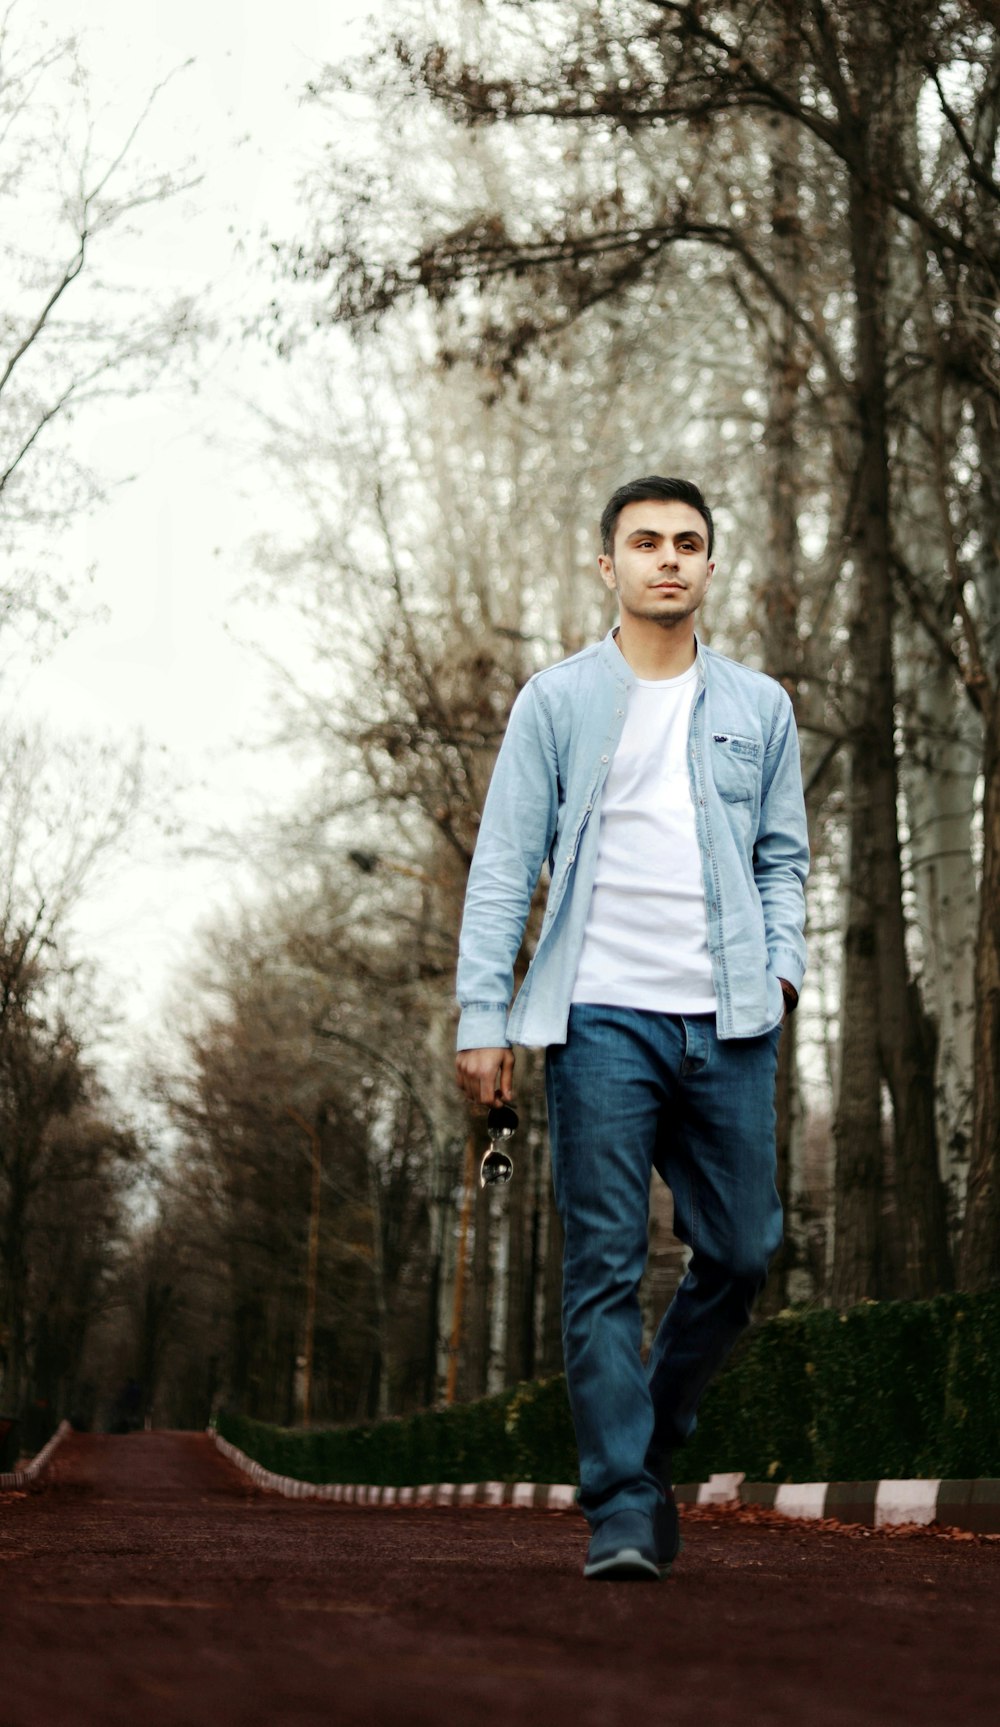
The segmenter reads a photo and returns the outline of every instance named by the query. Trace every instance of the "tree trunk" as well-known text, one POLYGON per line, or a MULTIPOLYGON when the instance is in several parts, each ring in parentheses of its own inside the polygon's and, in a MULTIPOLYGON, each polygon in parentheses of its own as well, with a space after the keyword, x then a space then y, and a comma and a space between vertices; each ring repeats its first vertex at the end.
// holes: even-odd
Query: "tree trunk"
MULTIPOLYGON (((885 786, 874 781, 880 727, 888 724, 890 757, 893 732, 889 622, 884 428, 880 439, 862 400, 859 405, 860 470, 882 464, 882 487, 872 472, 864 513, 860 501, 853 547, 857 593, 850 637, 852 674, 856 685, 848 799, 849 845, 846 882, 838 1076, 833 1127, 835 1154, 834 1250, 831 1294, 839 1307, 881 1295, 881 1258, 883 1163, 880 1042, 873 805, 887 796, 885 786), (888 722, 884 713, 887 677, 890 695, 888 722), (882 605, 875 611, 871 591, 882 605)), ((877 372, 881 355, 877 351, 867 358, 868 377, 877 372)), ((879 340, 873 333, 866 344, 870 349, 879 340)))
POLYGON ((992 1288, 1000 1284, 1000 406, 981 395, 976 404, 976 427, 979 446, 980 559, 983 566, 981 632, 991 649, 990 663, 984 668, 989 686, 983 691, 984 739, 983 857, 976 959, 976 1020, 974 1038, 974 1115, 966 1210, 960 1259, 960 1287, 970 1289, 992 1288))
POLYGON ((368 1147, 367 1170, 372 1226, 372 1260, 373 1294, 377 1332, 377 1390, 374 1413, 381 1421, 390 1415, 393 1375, 393 1362, 389 1307, 387 1295, 385 1259, 385 1228, 381 1174, 373 1148, 368 1147))
MULTIPOLYGON (((768 410, 765 434, 768 567, 761 591, 765 669, 784 685, 796 708, 801 649, 798 633, 800 546, 799 542, 800 460, 798 446, 799 397, 805 370, 802 340, 790 308, 801 303, 804 276, 799 202, 799 132, 793 122, 783 119, 774 121, 771 142, 771 219, 775 271, 787 296, 788 306, 774 306, 768 349, 768 410)), ((793 1198, 800 1148, 795 1137, 797 1083, 794 1020, 788 1022, 781 1040, 776 1083, 776 1182, 784 1213, 784 1241, 771 1266, 760 1304, 762 1313, 779 1311, 789 1300, 789 1273, 799 1260, 801 1246, 793 1198)), ((798 82, 801 51, 796 33, 787 32, 779 44, 780 76, 793 89, 798 82)))
POLYGON ((486 1394, 489 1352, 490 1244, 492 1218, 490 1202, 491 1192, 477 1187, 471 1273, 463 1351, 462 1396, 473 1400, 486 1394))
POLYGON ((27 1173, 30 1159, 38 1154, 36 1146, 27 1151, 21 1143, 11 1147, 7 1181, 8 1188, 4 1232, 2 1273, 3 1303, 0 1313, 6 1338, 6 1352, 2 1388, 5 1405, 16 1414, 28 1392, 29 1367, 28 1356, 28 1276, 27 1241, 30 1186, 27 1173))
POLYGON ((870 897, 862 870, 871 860, 856 857, 855 837, 863 825, 865 810, 854 801, 856 783, 852 777, 851 848, 844 947, 838 1084, 833 1129, 836 1156, 834 1190, 834 1246, 831 1293, 834 1304, 843 1307, 880 1294, 881 1202, 883 1171, 875 941, 869 911, 870 897))
POLYGON ((963 1212, 972 1132, 975 968, 978 895, 972 848, 972 829, 982 730, 950 667, 918 640, 912 627, 902 632, 899 684, 907 709, 905 756, 901 765, 907 816, 916 923, 923 951, 921 986, 936 1032, 935 1098, 941 1175, 948 1195, 950 1240, 956 1241, 963 1212))
POLYGON ((544 1240, 543 1299, 543 1313, 541 1337, 539 1371, 542 1377, 560 1373, 563 1369, 562 1322, 563 1230, 556 1203, 551 1178, 551 1167, 547 1157, 544 1184, 546 1200, 544 1240))
MULTIPOLYGON (((921 990, 937 1039, 935 1090, 939 1158, 948 1198, 950 1242, 956 1247, 963 1213, 972 1133, 975 962, 978 891, 973 850, 973 828, 982 743, 982 719, 968 700, 950 653, 929 640, 917 608, 904 604, 895 625, 897 686, 903 713, 900 770, 909 840, 909 866, 915 903, 909 919, 921 947, 921 990)), ((944 574, 953 567, 954 543, 949 494, 963 434, 965 392, 951 387, 937 305, 938 284, 930 277, 928 256, 921 246, 897 248, 896 292, 911 309, 915 347, 935 364, 912 368, 904 396, 896 405, 894 502, 896 543, 908 571, 918 575, 937 566, 944 574)), ((924 72, 911 67, 899 147, 912 180, 920 175, 919 101, 924 72)), ((931 601, 937 627, 947 641, 954 621, 954 596, 946 582, 931 601)))
MULTIPOLYGON (((887 375, 885 330, 889 220, 878 186, 893 139, 890 92, 874 88, 867 110, 876 123, 858 126, 850 198, 851 251, 855 294, 858 445, 857 496, 850 546, 856 595, 852 642, 855 693, 851 761, 851 857, 848 896, 840 1086, 835 1126, 838 1198, 860 1179, 871 1183, 881 1168, 880 1088, 874 1085, 868 1041, 874 1033, 879 1075, 887 1084, 892 1102, 894 1166, 897 1186, 896 1240, 876 1257, 895 1268, 892 1286, 877 1293, 909 1298, 931 1295, 952 1285, 945 1198, 938 1167, 933 1078, 933 1039, 907 964, 898 827, 898 782, 895 746, 895 695, 892 643, 893 605, 889 524, 887 375), (864 1089, 852 1097, 860 1075, 864 1089)), ((838 1215, 834 1283, 840 1301, 876 1292, 877 1271, 863 1272, 847 1215, 838 1215)))
POLYGON ((506 1389, 506 1341, 508 1330, 508 1305, 510 1238, 510 1196, 509 1189, 495 1205, 496 1215, 491 1228, 490 1311, 489 1357, 486 1392, 489 1396, 506 1389))
POLYGON ((515 1174, 506 1192, 508 1212, 507 1299, 507 1318, 503 1344, 505 1385, 513 1384, 528 1376, 525 1367, 525 1307, 530 1279, 530 1218, 533 1183, 533 1147, 523 1143, 517 1158, 514 1144, 516 1163, 515 1174))
POLYGON ((992 698, 984 748, 983 865, 976 964, 975 1084, 972 1154, 960 1262, 960 1286, 965 1289, 985 1289, 1000 1286, 1000 702, 992 698))

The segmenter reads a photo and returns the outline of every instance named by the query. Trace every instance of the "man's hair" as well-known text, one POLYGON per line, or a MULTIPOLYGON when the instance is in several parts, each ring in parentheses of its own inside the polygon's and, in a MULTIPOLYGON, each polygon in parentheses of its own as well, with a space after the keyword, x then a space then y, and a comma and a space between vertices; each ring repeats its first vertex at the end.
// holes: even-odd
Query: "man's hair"
POLYGON ((703 516, 707 529, 707 556, 711 558, 714 542, 714 529, 712 516, 699 488, 694 483, 681 479, 653 475, 634 480, 620 487, 614 492, 603 510, 600 521, 602 548, 604 555, 611 556, 618 519, 623 509, 631 503, 652 500, 669 502, 676 501, 690 505, 703 516))

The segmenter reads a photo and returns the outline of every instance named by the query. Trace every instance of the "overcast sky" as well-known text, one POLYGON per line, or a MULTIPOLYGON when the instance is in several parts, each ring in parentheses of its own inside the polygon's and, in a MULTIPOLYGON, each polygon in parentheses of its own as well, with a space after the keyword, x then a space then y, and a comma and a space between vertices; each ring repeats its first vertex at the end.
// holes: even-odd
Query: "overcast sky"
MULTIPOLYGON (((21 27, 79 36, 106 139, 121 137, 152 87, 174 71, 139 139, 143 158, 182 168, 192 162, 202 181, 171 209, 152 211, 143 234, 115 253, 115 267, 131 280, 196 296, 229 334, 228 342, 205 347, 197 396, 182 386, 110 407, 89 424, 83 456, 113 480, 132 474, 59 547, 71 575, 94 569, 86 599, 102 616, 81 626, 23 680, 18 700, 62 730, 84 729, 126 741, 141 729, 163 781, 180 787, 176 807, 193 841, 212 818, 237 828, 257 808, 279 806, 296 782, 289 765, 245 747, 268 734, 268 681, 265 665, 235 639, 259 627, 273 646, 277 621, 262 622, 237 603, 250 576, 254 535, 293 529, 290 504, 265 468, 252 460, 243 400, 280 404, 289 373, 261 344, 233 338, 265 298, 264 237, 295 235, 299 183, 329 130, 330 119, 300 100, 306 80, 359 46, 356 19, 377 10, 376 0, 281 0, 88 0, 22 4, 21 27)), ((164 845, 147 837, 78 918, 80 946, 101 958, 102 970, 130 1028, 124 1043, 135 1050, 158 1031, 164 985, 191 954, 191 928, 211 906, 225 904, 235 885, 231 869, 205 860, 179 864, 164 845)))

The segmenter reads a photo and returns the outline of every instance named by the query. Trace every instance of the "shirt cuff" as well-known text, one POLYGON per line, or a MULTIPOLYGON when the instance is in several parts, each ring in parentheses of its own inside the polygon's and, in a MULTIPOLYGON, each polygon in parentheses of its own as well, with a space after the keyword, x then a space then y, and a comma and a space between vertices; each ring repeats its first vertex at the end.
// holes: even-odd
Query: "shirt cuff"
POLYGON ((456 1051, 471 1049, 510 1047, 506 1032, 508 1012, 507 1004, 473 1003, 462 1009, 456 1040, 456 1051))
POLYGON ((769 968, 777 978, 783 978, 794 988, 797 994, 801 994, 805 968, 799 955, 792 949, 777 949, 769 952, 769 968))

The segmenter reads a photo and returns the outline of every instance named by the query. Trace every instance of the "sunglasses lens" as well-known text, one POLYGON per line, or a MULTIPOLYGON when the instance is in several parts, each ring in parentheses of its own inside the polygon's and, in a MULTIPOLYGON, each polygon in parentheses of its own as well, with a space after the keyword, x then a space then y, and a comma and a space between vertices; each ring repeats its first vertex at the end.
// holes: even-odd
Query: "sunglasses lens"
POLYGON ((505 1104, 491 1107, 488 1111, 486 1129, 488 1137, 492 1142, 509 1139, 516 1132, 518 1125, 518 1116, 511 1106, 505 1104))
POLYGON ((510 1180, 513 1173, 513 1162, 507 1154, 492 1147, 483 1157, 480 1170, 480 1187, 505 1184, 510 1180))

